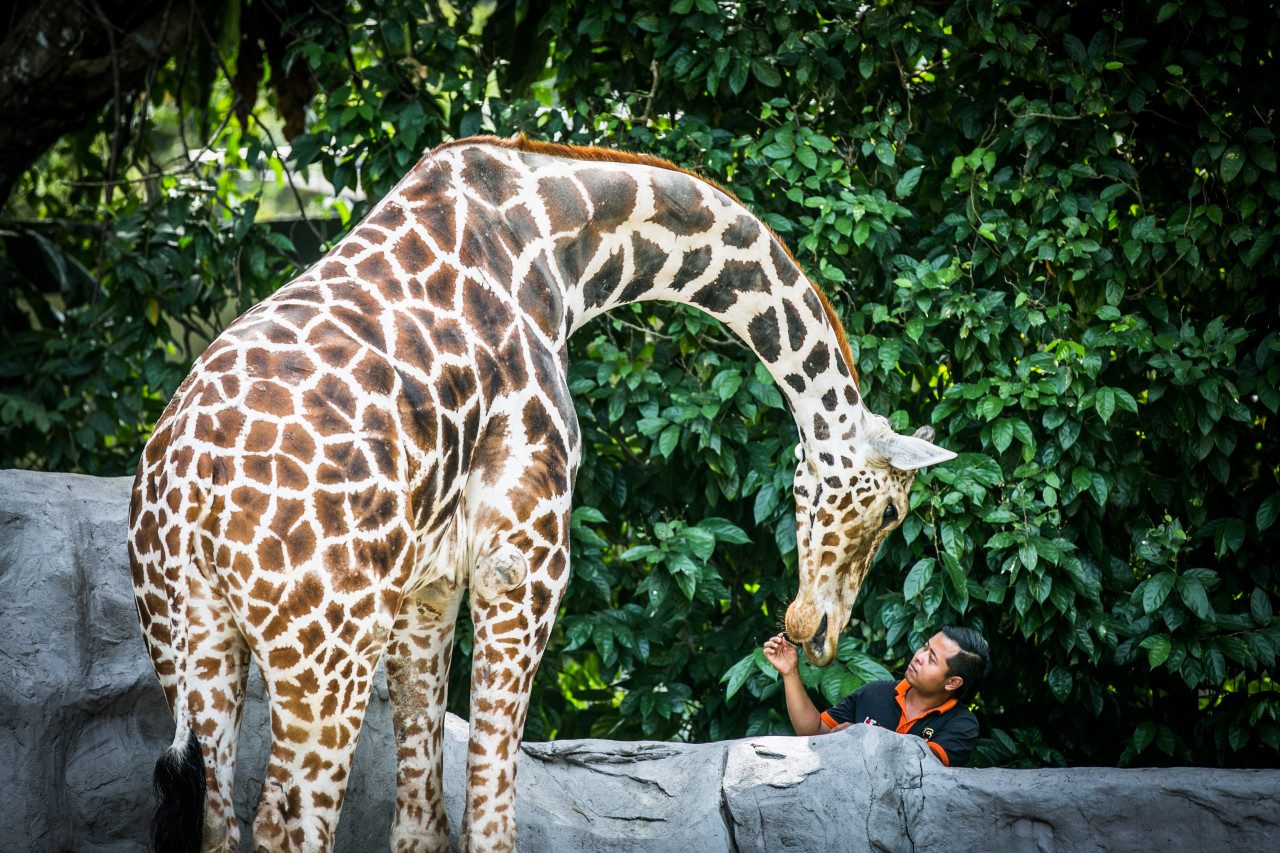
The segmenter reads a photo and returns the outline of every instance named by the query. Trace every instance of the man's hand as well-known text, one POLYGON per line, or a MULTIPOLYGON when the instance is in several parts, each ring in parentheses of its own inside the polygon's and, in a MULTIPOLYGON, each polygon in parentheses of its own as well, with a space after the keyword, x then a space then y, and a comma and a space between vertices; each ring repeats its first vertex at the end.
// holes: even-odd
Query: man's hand
POLYGON ((763 647, 766 658, 770 663, 781 675, 785 677, 797 671, 798 661, 797 647, 788 641, 784 631, 766 641, 763 647))

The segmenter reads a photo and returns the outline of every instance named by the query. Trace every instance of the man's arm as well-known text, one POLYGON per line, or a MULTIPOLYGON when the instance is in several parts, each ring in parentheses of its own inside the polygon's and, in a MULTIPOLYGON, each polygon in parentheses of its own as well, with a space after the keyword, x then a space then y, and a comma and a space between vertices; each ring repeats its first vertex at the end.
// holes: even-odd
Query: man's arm
POLYGON ((850 724, 844 723, 834 728, 826 724, 807 693, 798 671, 798 655, 796 647, 787 640, 783 632, 765 642, 764 651, 766 658, 782 676, 788 714, 795 733, 802 736, 819 735, 841 730, 850 724))

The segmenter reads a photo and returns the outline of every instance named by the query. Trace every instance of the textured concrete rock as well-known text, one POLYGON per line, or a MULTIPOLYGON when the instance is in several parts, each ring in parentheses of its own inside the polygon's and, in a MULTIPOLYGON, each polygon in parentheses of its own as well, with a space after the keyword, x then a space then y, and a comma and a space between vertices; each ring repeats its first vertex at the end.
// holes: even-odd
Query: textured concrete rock
MULTIPOLYGON (((519 760, 517 815, 522 850, 723 852, 788 850, 967 851, 1168 851, 1276 850, 1280 830, 1280 771, 1071 769, 1026 771, 943 768, 917 740, 872 727, 859 726, 824 738, 761 738, 702 745, 589 741, 526 744, 519 760)), ((143 646, 131 595, 124 546, 129 480, 0 471, 0 851, 103 853, 143 851, 151 808, 150 779, 154 762, 172 739, 173 726, 143 646)), ((394 804, 394 754, 385 682, 379 675, 355 758, 337 845, 340 851, 385 851, 394 804)), ((241 731, 235 806, 243 828, 250 825, 267 760, 267 713, 261 679, 253 671, 241 731)), ((467 723, 450 716, 445 737, 445 789, 455 843, 464 794, 467 723)))

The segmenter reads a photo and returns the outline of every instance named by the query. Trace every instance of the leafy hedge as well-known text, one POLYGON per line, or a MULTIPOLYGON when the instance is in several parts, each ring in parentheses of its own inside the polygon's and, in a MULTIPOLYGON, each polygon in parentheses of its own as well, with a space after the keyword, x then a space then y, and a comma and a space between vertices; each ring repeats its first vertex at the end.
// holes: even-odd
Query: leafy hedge
MULTIPOLYGON (((976 761, 1005 765, 1183 763, 1274 767, 1280 754, 1277 595, 1278 448, 1266 426, 1280 405, 1276 238, 1280 230, 1274 130, 1276 11, 1246 20, 1227 3, 837 2, 506 2, 439 13, 389 0, 289 20, 293 57, 314 67, 322 90, 310 132, 293 141, 290 166, 318 163, 333 184, 383 193, 430 143, 474 132, 512 133, 653 152, 721 181, 786 239, 843 316, 869 405, 903 429, 930 422, 959 458, 919 477, 906 521, 881 550, 833 666, 803 674, 827 701, 901 666, 913 647, 942 623, 979 628, 995 649, 995 672, 975 702, 984 731, 976 761)), ((794 427, 771 380, 741 343, 701 313, 652 304, 604 317, 572 340, 571 382, 588 449, 574 510, 574 582, 539 676, 527 736, 709 739, 788 730, 778 682, 758 651, 794 591, 794 517, 789 491, 794 427)), ((118 433, 115 445, 43 457, 33 441, 1 463, 97 465, 133 434, 118 433)), ((221 246, 258 245, 267 237, 229 187, 221 246)), ((253 125, 224 134, 275 162, 274 143, 253 125)), ((231 292, 234 271, 210 265, 194 279, 214 293, 231 292)), ((20 402, 0 411, 7 437, 33 428, 20 402)), ((465 712, 465 662, 456 662, 452 709, 465 712)), ((167 373, 145 385, 157 402, 174 387, 167 373)), ((124 299, 128 288, 103 279, 104 304, 124 299)), ((68 397, 106 408, 93 388, 68 397)), ((6 384, 4 405, 34 397, 6 384)))

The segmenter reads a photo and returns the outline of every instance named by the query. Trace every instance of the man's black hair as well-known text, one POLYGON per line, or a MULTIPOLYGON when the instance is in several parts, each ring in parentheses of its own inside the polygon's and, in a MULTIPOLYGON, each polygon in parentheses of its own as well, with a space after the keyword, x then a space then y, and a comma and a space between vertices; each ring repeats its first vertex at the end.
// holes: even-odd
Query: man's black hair
POLYGON ((940 630, 944 635, 960 647, 960 651, 947 660, 948 671, 947 676, 960 676, 964 681, 955 696, 959 704, 968 702, 990 671, 990 653, 988 644, 978 632, 969 628, 957 626, 945 626, 940 630))

